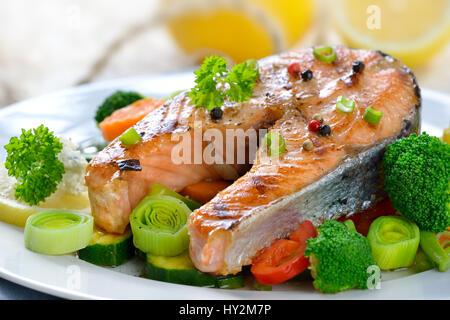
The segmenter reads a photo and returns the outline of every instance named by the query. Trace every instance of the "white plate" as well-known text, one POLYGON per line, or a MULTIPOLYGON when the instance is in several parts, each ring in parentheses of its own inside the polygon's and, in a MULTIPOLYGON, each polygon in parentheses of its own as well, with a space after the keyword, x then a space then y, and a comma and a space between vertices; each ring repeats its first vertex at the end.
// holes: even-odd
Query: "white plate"
MULTIPOLYGON (((23 247, 23 229, 0 222, 0 276, 6 279, 30 288, 60 297, 79 299, 87 298, 100 299, 279 299, 450 299, 450 273, 443 273, 433 270, 414 275, 406 271, 383 273, 383 280, 380 290, 352 290, 333 295, 320 294, 313 290, 311 282, 296 282, 275 286, 273 291, 267 292, 244 290, 225 290, 185 286, 149 280, 138 276, 142 273, 142 265, 137 258, 118 268, 103 268, 84 262, 71 255, 61 256, 47 256, 33 253, 23 247)), ((77 143, 100 134, 93 120, 96 107, 107 95, 117 89, 126 89, 135 90, 151 96, 163 97, 175 90, 191 87, 193 79, 192 72, 121 80, 83 86, 53 94, 21 102, 0 111, 0 146, 5 145, 11 136, 19 134, 21 128, 35 127, 43 123, 58 133, 73 138, 77 143)), ((442 130, 450 124, 450 96, 423 89, 423 114, 422 129, 433 135, 442 135, 442 130)), ((0 161, 5 157, 3 147, 0 152, 0 161)))

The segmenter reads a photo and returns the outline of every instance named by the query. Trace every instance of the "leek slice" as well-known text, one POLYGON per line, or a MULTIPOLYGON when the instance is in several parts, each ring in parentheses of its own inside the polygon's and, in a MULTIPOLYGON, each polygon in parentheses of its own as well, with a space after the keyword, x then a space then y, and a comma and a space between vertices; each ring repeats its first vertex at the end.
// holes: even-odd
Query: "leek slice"
POLYGON ((433 232, 424 231, 420 231, 420 245, 423 251, 428 258, 434 263, 438 266, 438 271, 444 272, 450 269, 450 259, 449 252, 440 245, 438 240, 436 236, 433 232))
POLYGON ((185 197, 179 194, 159 183, 153 183, 149 194, 150 196, 157 195, 164 195, 173 197, 182 201, 186 204, 188 208, 192 211, 201 207, 201 204, 195 201, 185 197))
POLYGON ((39 253, 51 255, 59 255, 74 252, 87 246, 91 240, 94 222, 92 216, 82 213, 66 210, 52 210, 48 211, 44 211, 31 215, 27 220, 24 233, 25 239, 25 246, 30 250, 39 253))
POLYGON ((367 237, 372 249, 372 254, 379 267, 384 270, 394 269, 404 267, 408 267, 412 265, 415 259, 420 240, 420 233, 419 229, 415 223, 402 217, 394 216, 383 216, 376 219, 371 225, 367 237))
POLYGON ((187 228, 187 223, 189 215, 191 211, 184 202, 174 197, 161 195, 150 195, 145 198, 133 211, 130 217, 130 223, 133 234, 133 240, 135 247, 146 253, 162 256, 173 256, 178 255, 188 248, 189 244, 189 238, 187 228))

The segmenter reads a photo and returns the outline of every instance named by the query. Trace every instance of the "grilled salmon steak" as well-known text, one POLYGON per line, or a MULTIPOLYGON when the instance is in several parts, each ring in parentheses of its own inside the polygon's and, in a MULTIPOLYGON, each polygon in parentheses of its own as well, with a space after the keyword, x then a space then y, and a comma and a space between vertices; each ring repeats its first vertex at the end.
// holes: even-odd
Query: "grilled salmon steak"
MULTIPOLYGON (((209 179, 237 179, 234 183, 219 193, 209 202, 192 213, 189 220, 190 254, 192 261, 199 270, 216 274, 237 273, 263 249, 277 239, 288 236, 305 218, 317 224, 327 219, 334 219, 366 209, 385 196, 380 168, 382 156, 386 146, 411 133, 419 130, 420 90, 413 74, 397 60, 381 52, 335 47, 337 59, 331 64, 316 59, 311 48, 269 57, 259 61, 259 79, 249 100, 242 103, 224 102, 222 119, 212 119, 207 109, 194 107, 185 93, 165 103, 133 127, 143 136, 142 142, 127 148, 116 139, 89 164, 86 177, 94 217, 97 224, 111 232, 122 232, 126 227, 131 211, 149 191, 153 182, 159 182, 176 191, 195 183, 209 179), (256 154, 254 161, 247 157, 245 163, 235 164, 199 163, 175 164, 171 155, 178 142, 173 141, 173 134, 185 134, 201 124, 201 130, 215 129, 223 133, 229 129, 267 129, 284 137, 286 149, 278 158, 265 157, 265 147, 246 151, 247 155, 256 154), (347 114, 335 109, 339 95, 355 102, 354 111, 347 114), (376 126, 363 119, 367 106, 383 112, 381 120, 376 126), (139 159, 141 171, 119 169, 119 163, 129 159, 139 159), (307 76, 287 71, 291 63, 297 63, 300 71, 309 70, 313 73, 307 76), (318 132, 307 127, 313 119, 320 119, 322 124, 318 132)), ((200 152, 209 146, 207 140, 199 148, 200 152)), ((221 143, 228 147, 231 142, 224 139, 221 143)), ((242 151, 236 146, 235 153, 242 151)))

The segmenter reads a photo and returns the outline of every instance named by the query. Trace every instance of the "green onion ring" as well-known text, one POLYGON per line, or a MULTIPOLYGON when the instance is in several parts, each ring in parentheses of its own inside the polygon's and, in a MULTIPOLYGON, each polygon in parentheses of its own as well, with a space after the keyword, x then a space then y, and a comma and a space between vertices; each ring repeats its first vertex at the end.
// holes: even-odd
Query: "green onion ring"
POLYGON ((354 111, 355 103, 354 101, 350 100, 347 99, 342 96, 339 96, 336 103, 336 110, 338 110, 344 113, 351 113, 354 111))
POLYGON ((444 272, 450 269, 450 257, 447 251, 440 245, 438 240, 436 236, 433 232, 424 231, 420 231, 420 246, 426 256, 438 266, 439 271, 444 272))
POLYGON ((379 123, 382 117, 383 113, 384 112, 380 111, 374 109, 370 106, 369 105, 366 109, 363 117, 369 124, 376 125, 379 123))
POLYGON ((188 248, 189 244, 189 238, 187 230, 187 223, 189 215, 191 211, 184 202, 171 196, 159 195, 148 196, 142 200, 140 204, 134 209, 130 217, 130 223, 133 234, 133 240, 135 247, 146 253, 163 256, 173 256, 178 255, 188 248))
POLYGON ((376 219, 370 226, 369 232, 367 236, 372 249, 372 254, 379 267, 384 270, 394 269, 404 267, 408 267, 412 265, 415 259, 420 240, 420 233, 419 229, 415 223, 405 218, 396 216, 383 216, 376 219))
POLYGON ((266 145, 268 154, 270 156, 274 156, 282 154, 286 150, 286 146, 284 138, 282 136, 275 132, 271 131, 266 134, 264 138, 264 144, 266 145))
POLYGON ((25 245, 29 250, 39 253, 53 255, 59 255, 74 252, 85 247, 89 244, 93 231, 93 217, 87 214, 66 210, 50 210, 36 213, 30 216, 27 220, 24 231, 25 245))
POLYGON ((119 138, 123 145, 128 146, 134 145, 142 140, 141 136, 138 134, 134 128, 130 128, 122 134, 119 138))
POLYGON ((334 62, 336 58, 337 57, 336 52, 331 46, 321 46, 323 47, 318 47, 313 49, 313 53, 315 57, 321 61, 325 62, 330 64, 334 62))

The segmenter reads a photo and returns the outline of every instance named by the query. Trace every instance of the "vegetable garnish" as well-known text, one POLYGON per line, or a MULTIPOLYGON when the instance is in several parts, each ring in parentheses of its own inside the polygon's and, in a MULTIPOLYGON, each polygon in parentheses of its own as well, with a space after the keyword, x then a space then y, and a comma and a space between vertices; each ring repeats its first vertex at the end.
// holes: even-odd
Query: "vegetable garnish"
POLYGON ((330 64, 334 62, 336 58, 337 57, 336 52, 333 47, 327 46, 321 46, 323 47, 318 47, 313 49, 313 53, 315 57, 321 61, 325 62, 330 64))
POLYGON ((44 211, 31 215, 26 222, 24 234, 25 238, 25 246, 30 250, 39 253, 53 255, 59 255, 74 252, 87 246, 90 242, 93 231, 93 217, 89 215, 73 211, 65 210, 52 210, 50 211, 44 211))
POLYGON ((370 245, 367 239, 360 234, 347 228, 344 224, 333 220, 326 220, 324 224, 318 227, 319 235, 315 238, 308 240, 305 252, 305 256, 310 257, 311 268, 311 273, 314 279, 314 287, 322 292, 333 293, 355 288, 364 289, 368 289, 368 279, 370 275, 367 268, 374 266, 376 269, 376 264, 372 256, 370 245))
POLYGON ((153 183, 149 195, 152 196, 157 195, 161 195, 173 197, 180 200, 184 202, 188 208, 192 211, 201 207, 201 204, 189 198, 187 198, 175 192, 161 184, 157 183, 153 183))
POLYGON ((134 145, 142 140, 142 137, 138 134, 134 128, 130 128, 122 134, 119 138, 123 145, 128 146, 134 145))
POLYGON ((216 107, 220 107, 223 103, 226 96, 230 101, 241 102, 248 100, 252 94, 252 90, 259 76, 258 64, 256 60, 249 60, 234 66, 231 70, 227 72, 227 64, 225 59, 217 56, 210 56, 205 59, 200 69, 194 72, 196 76, 196 86, 187 94, 191 99, 192 103, 199 107, 207 108, 209 112, 216 107), (219 84, 229 87, 225 90, 217 88, 219 84))
POLYGON ((410 267, 414 262, 420 239, 420 233, 419 229, 415 223, 402 217, 394 216, 383 216, 376 219, 371 225, 367 237, 372 249, 372 254, 379 267, 383 270, 395 269, 405 267, 410 267))
POLYGON ((145 197, 137 207, 133 211, 130 217, 130 223, 133 234, 134 245, 143 252, 161 256, 173 256, 178 255, 188 248, 189 242, 189 237, 187 231, 187 223, 188 217, 191 211, 184 202, 171 196, 156 195, 145 197))
POLYGON ((421 230, 437 232, 444 231, 450 224, 450 211, 449 207, 450 195, 449 185, 450 167, 450 145, 439 140, 439 138, 430 136, 423 132, 420 136, 413 134, 406 138, 399 140, 388 147, 383 157, 383 165, 385 172, 385 187, 394 207, 404 216, 414 221, 421 230))
POLYGON ((285 140, 282 136, 275 132, 271 131, 266 134, 264 138, 264 143, 267 149, 268 155, 270 156, 274 156, 279 155, 285 152, 286 148, 285 140))
POLYGON ((98 124, 108 117, 115 111, 119 109, 123 108, 141 99, 146 98, 138 92, 134 92, 117 91, 111 95, 107 98, 105 100, 98 108, 95 117, 96 122, 98 124))
POLYGON ((436 236, 433 232, 425 231, 420 231, 420 246, 423 251, 428 258, 438 266, 438 270, 442 272, 449 270, 450 266, 450 256, 448 252, 446 252, 439 242, 436 236))
POLYGON ((344 113, 352 113, 354 110, 355 106, 355 102, 347 99, 342 96, 339 96, 337 99, 336 106, 336 110, 338 110, 344 113))
POLYGON ((306 242, 309 238, 317 236, 316 230, 313 224, 309 221, 304 221, 294 233, 287 239, 276 240, 269 248, 265 249, 252 265, 251 271, 258 282, 264 285, 272 285, 284 282, 290 279, 304 271, 308 267, 309 263, 308 259, 304 257, 304 252, 306 248, 306 242))
POLYGON ((49 196, 56 191, 58 183, 61 181, 65 172, 64 165, 57 157, 63 147, 61 141, 47 128, 42 125, 37 128, 26 131, 23 128, 20 138, 14 137, 11 138, 9 144, 4 147, 7 152, 7 157, 5 162, 5 166, 8 171, 8 175, 17 178, 17 183, 15 186, 15 197, 26 202, 31 205, 36 205, 43 201, 49 196))
POLYGON ((369 124, 376 125, 380 122, 381 118, 382 118, 383 112, 378 110, 373 109, 370 105, 366 109, 363 117, 365 121, 369 123, 369 124))

